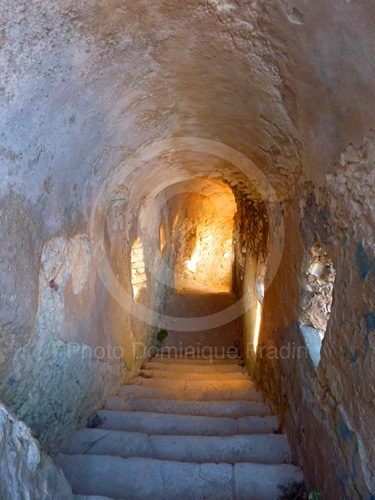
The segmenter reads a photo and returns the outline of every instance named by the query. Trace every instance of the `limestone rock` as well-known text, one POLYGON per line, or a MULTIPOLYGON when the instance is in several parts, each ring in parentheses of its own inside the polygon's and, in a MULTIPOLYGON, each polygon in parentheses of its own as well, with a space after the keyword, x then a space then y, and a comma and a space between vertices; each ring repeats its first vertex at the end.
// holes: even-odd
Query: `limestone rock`
POLYGON ((53 464, 52 460, 41 452, 38 443, 32 436, 29 428, 8 411, 4 405, 0 404, 0 499, 5 500, 73 500, 72 491, 61 470, 53 464))

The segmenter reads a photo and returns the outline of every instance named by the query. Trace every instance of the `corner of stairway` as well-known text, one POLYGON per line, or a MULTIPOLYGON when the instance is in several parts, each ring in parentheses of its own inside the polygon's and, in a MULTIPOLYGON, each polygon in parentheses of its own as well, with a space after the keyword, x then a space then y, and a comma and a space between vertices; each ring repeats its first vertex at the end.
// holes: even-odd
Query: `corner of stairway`
POLYGON ((256 388, 240 358, 234 359, 209 360, 177 356, 166 358, 160 355, 146 362, 139 374, 122 387, 117 396, 107 400, 104 409, 97 411, 87 427, 77 431, 55 460, 62 469, 72 488, 76 500, 279 500, 298 497, 298 491, 303 491, 303 477, 300 469, 292 464, 287 437, 280 432, 280 423, 256 388))

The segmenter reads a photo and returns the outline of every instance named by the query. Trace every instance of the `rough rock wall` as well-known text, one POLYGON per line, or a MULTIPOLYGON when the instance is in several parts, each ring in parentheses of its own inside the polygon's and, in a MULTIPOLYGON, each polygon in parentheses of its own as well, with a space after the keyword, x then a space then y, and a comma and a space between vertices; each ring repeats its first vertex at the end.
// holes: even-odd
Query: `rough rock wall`
MULTIPOLYGON (((101 405, 103 400, 114 391, 124 376, 124 367, 121 359, 110 359, 102 344, 100 352, 94 335, 90 335, 94 326, 85 324, 92 313, 90 302, 90 289, 95 279, 93 275, 89 240, 85 234, 78 234, 68 240, 64 235, 53 238, 47 242, 42 251, 39 279, 39 301, 35 324, 26 343, 13 351, 13 345, 8 346, 6 336, 3 337, 3 362, 0 368, 2 375, 0 387, 1 398, 17 413, 18 417, 28 424, 43 447, 49 451, 55 451, 70 434, 79 426, 85 425, 87 417, 97 407, 101 405), (75 315, 82 315, 79 322, 75 321, 75 315)), ((105 336, 100 331, 95 334, 105 336)))
POLYGON ((344 152, 334 174, 328 175, 328 186, 325 192, 307 184, 301 194, 299 207, 291 206, 284 213, 286 233, 283 257, 278 274, 265 296, 259 349, 257 355, 257 380, 284 419, 295 457, 303 469, 310 488, 319 487, 327 499, 373 499, 375 495, 375 456, 373 423, 375 418, 373 373, 375 318, 373 300, 375 273, 375 256, 372 243, 375 231, 373 219, 365 216, 375 209, 372 192, 374 165, 373 141, 370 135, 365 138, 364 145, 356 149, 351 144, 344 152), (328 251, 337 272, 331 314, 322 344, 320 363, 316 369, 308 351, 298 322, 304 303, 306 254, 318 239, 328 251))
MULTIPOLYGON (((285 206, 285 218, 290 226, 279 278, 275 279, 264 303, 262 341, 280 345, 290 342, 303 343, 298 326, 303 253, 314 243, 316 227, 338 270, 332 314, 323 346, 321 368, 330 375, 322 382, 325 394, 340 393, 333 380, 340 379, 345 397, 346 445, 333 427, 333 410, 314 399, 315 372, 308 362, 269 362, 260 372, 271 395, 278 387, 280 407, 291 405, 289 433, 312 486, 323 481, 329 499, 345 496, 351 500, 361 496, 348 458, 358 442, 358 457, 372 456, 371 439, 360 438, 372 420, 371 384, 362 382, 370 377, 373 323, 373 141, 370 130, 374 128, 374 29, 375 2, 371 1, 320 0, 315 2, 275 0, 199 1, 141 0, 131 4, 116 0, 19 1, 5 0, 0 4, 1 29, 0 78, 0 150, 2 181, 0 187, 1 341, 4 351, 2 369, 5 379, 13 372, 12 355, 29 344, 39 304, 39 264, 44 243, 59 235, 89 234, 86 226, 98 187, 104 184, 113 169, 119 168, 124 174, 115 181, 129 191, 110 198, 110 219, 120 225, 123 209, 129 213, 122 231, 106 231, 103 246, 109 251, 111 267, 126 289, 131 288, 129 258, 132 241, 137 238, 131 221, 139 215, 139 203, 127 207, 127 199, 141 193, 145 204, 151 191, 191 177, 207 175, 209 163, 199 146, 192 161, 171 142, 153 163, 142 157, 142 145, 157 145, 159 138, 189 136, 212 139, 211 158, 225 143, 253 161, 269 178, 285 206), (304 241, 298 231, 301 206, 304 222, 304 241), (329 226, 338 239, 323 237, 329 226), (325 185, 329 185, 327 201, 323 197, 325 185)), ((63 338, 94 345, 108 341, 99 334, 111 332, 110 340, 117 345, 126 333, 128 354, 134 339, 142 338, 140 326, 133 330, 130 316, 91 278, 78 297, 72 292, 64 296, 64 307, 78 302, 90 288, 97 309, 87 322, 86 307, 70 308, 61 329, 63 338)), ((155 277, 162 277, 155 246, 150 238, 145 254, 150 269, 157 269, 155 277)), ((219 178, 225 169, 233 180, 235 176, 221 161, 209 172, 219 178)), ((361 468, 369 485, 372 479, 361 459, 361 468)), ((152 290, 161 288, 148 276, 152 290)))
POLYGON ((250 255, 255 259, 259 268, 256 271, 257 278, 261 281, 265 279, 264 271, 268 253, 269 241, 269 223, 266 209, 263 203, 251 200, 236 190, 237 213, 235 217, 234 236, 234 253, 235 257, 233 282, 238 294, 241 294, 241 283, 244 277, 244 269, 247 256, 250 255))
MULTIPOLYGON (((231 188, 224 178, 225 172, 218 173, 216 161, 211 157, 207 157, 206 176, 198 175, 188 180, 173 184, 166 189, 163 196, 167 223, 166 227, 168 236, 173 277, 173 287, 179 290, 190 289, 229 291, 231 274, 233 219, 236 209, 235 199, 231 188)), ((235 173, 241 178, 240 172, 235 173)))
POLYGON ((147 247, 145 254, 149 287, 142 300, 148 312, 137 316, 132 298, 131 267, 131 244, 136 235, 138 222, 134 215, 139 212, 139 206, 128 212, 129 197, 127 188, 119 183, 95 203, 95 186, 90 193, 90 181, 87 190, 86 215, 70 212, 71 221, 59 221, 57 207, 50 214, 14 194, 3 198, 0 213, 6 244, 1 246, 2 275, 0 357, 0 397, 32 430, 44 449, 53 454, 75 428, 85 425, 88 415, 101 404, 141 363, 147 353, 142 349, 136 352, 136 343, 148 346, 152 341, 152 330, 143 320, 162 307, 164 285, 157 283, 161 273, 159 254, 155 237, 157 225, 151 216, 141 235, 147 247), (97 223, 97 211, 101 222, 97 223))
POLYGON ((315 242, 314 244, 306 254, 304 277, 304 285, 301 291, 301 306, 302 312, 299 320, 301 324, 316 329, 323 339, 325 333, 330 315, 333 296, 333 291, 336 272, 333 266, 332 260, 322 247, 321 242, 315 242))
POLYGON ((232 288, 237 297, 243 300, 243 307, 244 313, 242 321, 243 338, 241 344, 243 354, 251 374, 254 375, 255 365, 255 356, 257 345, 256 335, 258 308, 263 300, 264 286, 269 237, 269 223, 266 210, 263 203, 249 199, 236 188, 235 190, 237 206, 237 212, 235 218, 233 244, 234 259, 232 269, 232 288))
POLYGON ((174 259, 175 259, 174 268, 177 277, 175 285, 177 290, 192 288, 211 289, 221 289, 225 291, 229 291, 232 262, 232 244, 233 220, 228 217, 218 217, 208 211, 199 208, 200 203, 195 200, 195 210, 193 210, 194 201, 190 197, 186 207, 193 213, 187 214, 182 210, 177 216, 178 218, 174 226, 172 235, 174 259))
POLYGON ((73 500, 72 491, 61 470, 54 465, 51 459, 41 452, 37 441, 33 438, 29 429, 24 423, 20 421, 0 403, 0 499, 5 500, 73 500))
POLYGON ((328 176, 327 199, 318 201, 321 210, 326 203, 330 214, 330 230, 328 238, 331 245, 333 262, 338 270, 331 318, 322 348, 322 359, 318 371, 317 393, 324 409, 331 408, 330 423, 335 427, 340 454, 343 458, 337 471, 342 489, 347 492, 351 487, 360 498, 371 498, 375 496, 375 440, 373 423, 375 418, 375 382, 373 366, 375 351, 374 337, 375 327, 374 295, 375 275, 375 223, 374 219, 375 201, 373 190, 375 179, 375 135, 370 131, 358 146, 348 145, 342 154, 335 173, 328 176))

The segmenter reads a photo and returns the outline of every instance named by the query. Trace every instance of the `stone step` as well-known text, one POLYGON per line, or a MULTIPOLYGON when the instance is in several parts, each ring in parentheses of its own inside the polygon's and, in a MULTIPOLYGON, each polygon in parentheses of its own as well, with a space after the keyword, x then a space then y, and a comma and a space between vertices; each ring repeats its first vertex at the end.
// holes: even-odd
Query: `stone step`
POLYGON ((139 457, 182 462, 199 463, 227 463, 232 464, 244 462, 272 464, 290 463, 290 453, 286 436, 273 434, 267 435, 238 435, 223 437, 154 435, 148 435, 144 433, 113 431, 98 429, 82 429, 74 434, 68 446, 64 448, 63 453, 71 455, 104 455, 119 456, 123 458, 139 457))
MULTIPOLYGON (((85 496, 79 495, 74 495, 74 500, 115 500, 108 497, 98 496, 89 496, 83 495, 85 496)), ((124 498, 123 500, 125 500, 124 498)))
POLYGON ((213 391, 179 391, 153 387, 146 387, 131 385, 127 385, 120 388, 119 392, 119 396, 128 399, 134 399, 145 398, 150 399, 173 400, 198 401, 231 401, 235 400, 256 401, 262 402, 263 398, 262 393, 254 389, 250 390, 244 389, 231 390, 213 391))
POLYGON ((179 380, 169 379, 147 378, 143 378, 138 376, 129 380, 128 385, 135 385, 141 387, 145 387, 160 388, 178 391, 216 391, 227 390, 248 389, 246 390, 255 389, 255 383, 250 380, 197 380, 199 381, 191 380, 179 380))
POLYGON ((189 355, 197 354, 198 356, 203 358, 211 356, 218 358, 229 358, 232 356, 239 355, 237 344, 238 336, 233 334, 228 335, 224 337, 220 334, 216 332, 209 332, 205 335, 189 332, 189 336, 184 338, 181 337, 181 332, 171 333, 164 342, 162 353, 167 354, 176 352, 176 347, 178 352, 185 353, 189 355))
POLYGON ((169 363, 149 361, 144 364, 144 369, 155 370, 159 370, 175 372, 187 371, 190 373, 203 373, 211 374, 221 373, 225 374, 234 373, 248 373, 245 367, 242 367, 237 364, 189 364, 188 367, 183 366, 183 368, 179 362, 169 363))
POLYGON ((236 434, 270 434, 279 432, 280 424, 278 417, 274 416, 259 417, 255 416, 241 417, 237 419, 226 417, 207 417, 165 414, 142 412, 123 412, 102 410, 95 413, 95 417, 91 420, 96 428, 133 432, 141 432, 149 434, 174 435, 185 435, 228 436, 236 434))
POLYGON ((114 397, 107 400, 104 409, 116 411, 132 411, 158 413, 176 414, 197 416, 220 417, 228 417, 237 418, 247 416, 268 416, 272 414, 271 410, 268 405, 262 402, 250 401, 238 401, 208 402, 161 400, 149 399, 137 399, 126 401, 122 398, 114 397))
POLYGON ((193 372, 182 370, 178 372, 158 369, 143 369, 139 372, 138 377, 145 378, 163 379, 191 381, 227 381, 246 380, 250 380, 249 374, 245 373, 203 373, 193 372))
POLYGON ((227 358, 214 357, 184 356, 176 356, 169 354, 159 355, 155 357, 150 359, 150 362, 154 362, 170 364, 177 364, 206 365, 240 365, 243 363, 242 359, 238 357, 227 358))
POLYGON ((295 483, 301 483, 303 479, 300 470, 292 465, 238 464, 233 466, 228 464, 202 464, 186 463, 140 458, 123 459, 119 457, 90 455, 60 455, 56 457, 57 466, 61 467, 75 494, 86 495, 99 495, 113 499, 150 500, 201 500, 205 499, 216 500, 276 500, 295 483))

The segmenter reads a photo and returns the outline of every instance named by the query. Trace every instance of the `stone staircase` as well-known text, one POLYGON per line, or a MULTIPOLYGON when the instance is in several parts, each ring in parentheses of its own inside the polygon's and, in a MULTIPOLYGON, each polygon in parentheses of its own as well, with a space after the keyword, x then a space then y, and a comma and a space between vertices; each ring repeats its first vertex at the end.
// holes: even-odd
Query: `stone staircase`
POLYGON ((262 394, 257 391, 240 359, 203 359, 185 356, 164 357, 160 355, 146 362, 141 372, 119 391, 118 397, 109 398, 103 410, 97 411, 88 428, 77 431, 61 454, 56 457, 56 462, 63 470, 72 487, 76 500, 101 500, 106 499, 139 500, 274 500, 299 497, 289 495, 301 487, 303 480, 300 470, 291 464, 290 453, 286 436, 280 433, 280 421, 263 401, 262 394))

